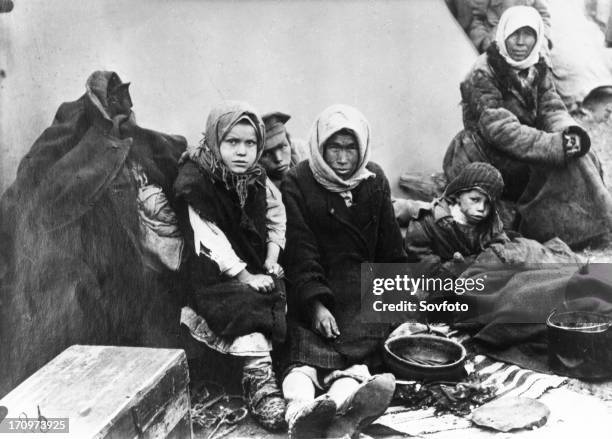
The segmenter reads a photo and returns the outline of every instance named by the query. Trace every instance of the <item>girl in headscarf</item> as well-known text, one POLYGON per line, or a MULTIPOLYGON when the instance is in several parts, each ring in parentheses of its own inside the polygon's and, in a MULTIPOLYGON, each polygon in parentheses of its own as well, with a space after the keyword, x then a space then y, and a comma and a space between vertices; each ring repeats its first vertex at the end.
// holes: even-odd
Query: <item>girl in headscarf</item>
POLYGON ((200 154, 192 154, 181 168, 175 186, 177 197, 184 202, 185 234, 191 257, 184 267, 192 289, 192 303, 183 309, 181 320, 190 330, 192 336, 210 348, 223 353, 244 358, 242 383, 248 407, 253 417, 266 428, 274 430, 284 426, 285 404, 277 384, 271 361, 272 341, 283 342, 285 335, 285 299, 282 268, 276 263, 279 253, 284 244, 284 210, 279 193, 258 163, 264 144, 264 125, 256 111, 246 103, 226 101, 214 108, 209 115, 200 154), (283 220, 281 230, 270 230, 269 216, 279 217, 278 209, 283 220))
POLYGON ((363 323, 356 320, 361 310, 360 289, 360 269, 363 262, 400 262, 405 260, 400 231, 395 219, 391 202, 389 184, 381 168, 370 161, 370 127, 364 116, 354 108, 343 105, 335 105, 328 108, 317 117, 310 134, 310 158, 289 171, 280 187, 287 212, 287 245, 284 262, 291 285, 288 301, 289 339, 288 366, 282 390, 288 402, 287 416, 290 437, 350 437, 383 413, 389 404, 395 385, 392 375, 387 374, 371 376, 369 368, 378 366, 380 348, 388 333, 389 325, 363 323), (315 399, 315 391, 324 393, 315 399))
POLYGON ((490 163, 499 169, 506 184, 501 201, 516 203, 519 219, 508 218, 507 212, 501 212, 507 228, 517 228, 527 237, 542 241, 558 236, 570 244, 578 244, 601 234, 608 226, 612 203, 599 173, 599 161, 593 153, 589 153, 590 141, 588 133, 571 117, 554 87, 551 73, 540 53, 544 40, 542 19, 535 9, 525 6, 517 6, 506 9, 497 27, 496 40, 477 60, 471 71, 461 85, 464 128, 452 141, 445 155, 443 164, 445 173, 449 181, 455 178, 467 164, 478 161, 490 163))

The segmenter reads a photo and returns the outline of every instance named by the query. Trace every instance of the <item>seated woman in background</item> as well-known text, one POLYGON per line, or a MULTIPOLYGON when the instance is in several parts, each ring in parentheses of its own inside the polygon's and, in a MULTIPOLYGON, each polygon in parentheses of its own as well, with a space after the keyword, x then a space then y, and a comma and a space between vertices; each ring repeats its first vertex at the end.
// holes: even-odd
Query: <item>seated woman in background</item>
POLYGON ((183 309, 181 320, 189 329, 193 337, 215 351, 244 358, 242 384, 247 405, 252 416, 266 428, 273 430, 284 427, 285 403, 277 384, 271 361, 272 341, 281 342, 285 336, 285 297, 283 281, 272 279, 282 277, 283 271, 276 261, 284 244, 285 215, 279 192, 269 180, 258 162, 262 153, 265 139, 263 122, 254 109, 245 103, 226 101, 214 108, 208 116, 202 152, 190 154, 180 170, 175 185, 176 196, 184 202, 183 215, 186 241, 191 257, 184 265, 191 292, 191 305, 183 309), (276 228, 271 228, 270 218, 276 218, 276 228))
POLYGON ((542 241, 558 236, 570 245, 579 245, 607 231, 611 223, 612 213, 612 200, 601 178, 599 161, 594 153, 590 152, 590 138, 587 132, 571 117, 556 91, 547 64, 539 55, 544 40, 542 18, 534 8, 516 5, 503 13, 497 29, 496 40, 483 55, 479 57, 471 71, 461 85, 464 128, 452 141, 444 157, 443 168, 449 181, 456 177, 467 164, 477 161, 490 163, 500 170, 506 185, 502 199, 515 204, 520 217, 514 220, 504 217, 505 226, 517 229, 526 237, 542 241))
POLYGON ((472 42, 479 53, 484 53, 495 39, 497 28, 502 14, 510 7, 521 5, 534 7, 542 17, 544 24, 544 32, 547 40, 543 45, 548 64, 552 69, 556 90, 570 111, 580 108, 593 112, 596 117, 605 116, 605 106, 611 101, 612 83, 612 51, 607 50, 602 41, 604 37, 601 27, 607 20, 606 2, 578 0, 552 1, 543 0, 447 0, 449 8, 472 42), (603 16, 598 16, 600 10, 603 16))

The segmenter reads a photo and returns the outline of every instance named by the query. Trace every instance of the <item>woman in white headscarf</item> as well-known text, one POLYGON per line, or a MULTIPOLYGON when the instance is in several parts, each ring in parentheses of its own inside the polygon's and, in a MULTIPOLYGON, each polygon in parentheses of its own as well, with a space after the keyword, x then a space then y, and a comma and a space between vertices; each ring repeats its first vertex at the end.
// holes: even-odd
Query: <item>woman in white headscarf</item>
POLYGON ((542 241, 558 236, 571 245, 579 245, 600 235, 609 228, 612 209, 612 202, 600 176, 598 159, 590 150, 589 134, 571 117, 554 87, 551 73, 540 53, 544 41, 542 19, 535 9, 525 6, 515 6, 506 10, 500 19, 494 43, 478 59, 465 80, 461 83, 464 129, 452 140, 444 159, 444 171, 449 180, 455 178, 468 163, 479 161, 491 163, 501 171, 506 187, 502 198, 515 205, 519 215, 515 220, 503 215, 507 227, 516 228, 527 237, 542 241))
POLYGON ((310 159, 299 164, 287 174, 281 186, 287 214, 287 243, 283 263, 291 286, 288 292, 288 329, 289 345, 287 373, 283 383, 283 391, 288 403, 287 416, 290 437, 348 437, 383 413, 390 401, 396 384, 390 374, 371 376, 369 368, 376 366, 381 346, 389 331, 388 324, 368 324, 356 321, 361 309, 360 274, 361 264, 367 262, 405 262, 400 230, 394 217, 388 181, 380 167, 370 161, 370 127, 364 116, 357 109, 343 105, 335 105, 326 109, 317 117, 310 134, 310 159), (315 391, 325 392, 315 400, 315 391))

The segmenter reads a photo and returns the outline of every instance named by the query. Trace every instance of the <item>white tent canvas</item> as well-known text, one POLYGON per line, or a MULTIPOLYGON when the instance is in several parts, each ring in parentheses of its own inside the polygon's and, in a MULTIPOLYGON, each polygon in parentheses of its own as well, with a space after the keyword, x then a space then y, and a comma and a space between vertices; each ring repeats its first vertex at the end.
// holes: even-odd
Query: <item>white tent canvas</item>
POLYGON ((293 114, 288 126, 294 137, 306 138, 313 119, 324 107, 337 102, 357 106, 372 124, 374 146, 373 159, 383 166, 395 188, 400 173, 413 170, 439 170, 446 145, 461 126, 459 83, 475 58, 474 50, 442 0, 379 1, 345 0, 336 2, 299 0, 284 3, 265 0, 248 2, 135 0, 128 2, 116 0, 57 1, 31 0, 17 2, 12 12, 0 15, 0 67, 6 75, 0 82, 0 189, 4 190, 13 181, 17 165, 41 131, 49 125, 60 102, 77 99, 83 92, 86 78, 95 69, 115 70, 124 81, 130 81, 135 113, 141 126, 186 136, 191 144, 199 140, 209 108, 220 99, 248 100, 262 112, 280 110, 293 114))

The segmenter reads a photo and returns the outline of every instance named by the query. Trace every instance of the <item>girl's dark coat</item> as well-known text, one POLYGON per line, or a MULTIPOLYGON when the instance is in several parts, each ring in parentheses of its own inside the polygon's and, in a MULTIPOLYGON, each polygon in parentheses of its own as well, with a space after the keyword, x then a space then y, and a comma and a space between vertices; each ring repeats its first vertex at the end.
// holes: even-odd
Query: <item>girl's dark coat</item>
POLYGON ((263 265, 266 255, 266 204, 265 173, 250 187, 245 206, 241 209, 236 192, 226 188, 224 183, 215 180, 195 162, 189 160, 181 168, 175 185, 176 195, 182 201, 180 211, 189 259, 184 268, 183 273, 189 281, 191 296, 191 303, 216 334, 230 338, 254 332, 262 332, 277 341, 284 341, 286 328, 284 282, 277 281, 275 290, 268 294, 258 293, 246 284, 225 279, 214 262, 204 255, 195 256, 192 230, 187 219, 187 204, 191 206, 201 217, 216 224, 226 235, 238 257, 247 264, 247 270, 253 274, 264 273, 263 265))

